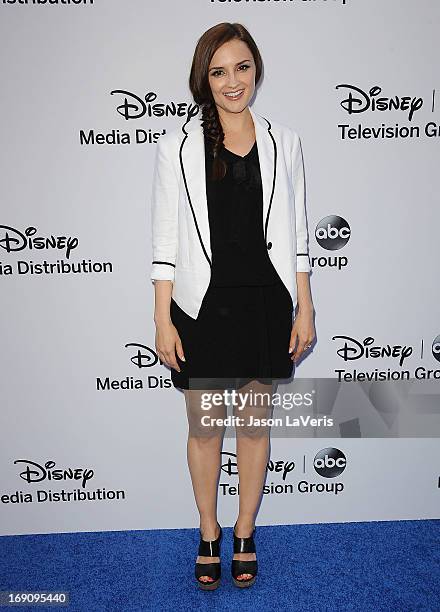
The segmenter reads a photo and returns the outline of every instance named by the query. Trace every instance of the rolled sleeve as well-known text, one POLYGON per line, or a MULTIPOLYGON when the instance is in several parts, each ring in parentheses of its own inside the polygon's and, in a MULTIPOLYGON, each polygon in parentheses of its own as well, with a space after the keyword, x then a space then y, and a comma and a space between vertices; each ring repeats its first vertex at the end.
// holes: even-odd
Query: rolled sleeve
POLYGON ((165 143, 165 137, 161 136, 157 144, 152 183, 151 206, 151 235, 153 259, 151 267, 150 278, 153 283, 157 280, 169 280, 174 281, 175 268, 177 255, 178 235, 178 199, 179 195, 178 178, 165 143))
POLYGON ((292 172, 294 192, 295 204, 296 228, 297 272, 310 272, 311 268, 309 255, 308 242, 308 233, 305 202, 305 184, 304 167, 301 140, 297 133, 292 130, 293 134, 292 161, 292 172))

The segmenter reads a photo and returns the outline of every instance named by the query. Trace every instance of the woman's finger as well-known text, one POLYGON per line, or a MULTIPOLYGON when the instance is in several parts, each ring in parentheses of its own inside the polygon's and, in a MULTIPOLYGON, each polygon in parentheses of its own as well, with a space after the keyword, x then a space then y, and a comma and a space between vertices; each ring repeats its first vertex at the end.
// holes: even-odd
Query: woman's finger
POLYGON ((176 341, 176 351, 179 358, 183 361, 185 361, 185 358, 182 345, 180 338, 179 337, 176 341))
POLYGON ((177 362, 175 354, 175 349, 171 350, 173 351, 167 351, 166 355, 169 365, 174 369, 175 369, 180 372, 180 368, 177 362))
POLYGON ((306 345, 306 341, 304 340, 300 340, 296 351, 294 354, 294 360, 297 361, 301 356, 304 351, 306 345))
POLYGON ((293 329, 292 331, 290 340, 289 345, 289 353, 292 353, 294 350, 296 342, 297 336, 298 338, 298 333, 293 329))

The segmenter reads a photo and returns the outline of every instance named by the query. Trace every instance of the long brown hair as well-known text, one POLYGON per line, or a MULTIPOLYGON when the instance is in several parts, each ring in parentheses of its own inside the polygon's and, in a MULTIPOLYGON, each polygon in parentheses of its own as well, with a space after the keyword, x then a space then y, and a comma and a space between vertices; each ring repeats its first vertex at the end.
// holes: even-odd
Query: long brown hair
POLYGON ((223 22, 216 25, 207 30, 198 40, 193 57, 189 80, 189 88, 197 105, 201 106, 203 132, 211 145, 213 157, 212 174, 212 180, 218 180, 223 178, 226 172, 226 163, 217 155, 224 141, 224 134, 209 82, 208 72, 209 65, 216 50, 223 44, 233 39, 241 40, 246 43, 252 54, 256 66, 255 87, 261 78, 263 63, 257 45, 248 31, 242 24, 236 23, 223 22))

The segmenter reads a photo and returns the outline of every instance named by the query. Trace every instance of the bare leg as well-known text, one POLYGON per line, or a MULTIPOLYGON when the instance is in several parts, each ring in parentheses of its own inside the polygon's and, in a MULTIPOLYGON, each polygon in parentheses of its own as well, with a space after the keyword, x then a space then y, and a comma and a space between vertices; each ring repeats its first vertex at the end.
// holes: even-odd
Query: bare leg
MULTIPOLYGON (((239 514, 236 525, 236 536, 241 537, 249 537, 252 533, 254 527, 257 510, 260 502, 269 456, 269 446, 270 426, 249 425, 236 427, 237 443, 237 461, 239 476, 239 514)), ((234 414, 244 419, 244 423, 248 423, 249 419, 253 417, 258 419, 270 417, 272 412, 271 401, 273 385, 260 383, 255 379, 237 390, 240 394, 251 393, 242 411, 234 406, 234 414), (256 393, 261 395, 254 397, 256 393)), ((257 559, 255 553, 236 553, 233 558, 245 561, 257 559)), ((240 574, 238 580, 246 580, 251 578, 251 574, 240 574)))
MULTIPOLYGON (((188 422, 187 458, 197 507, 200 515, 200 528, 203 540, 214 540, 218 538, 219 532, 217 521, 217 495, 221 461, 221 453, 225 427, 217 425, 203 425, 202 418, 226 418, 226 409, 225 405, 213 406, 208 410, 202 409, 202 401, 217 391, 192 390, 184 390, 186 403, 188 422)), ((200 563, 214 563, 219 561, 219 557, 198 556, 196 561, 200 563)), ((212 582, 212 578, 208 576, 201 576, 200 580, 206 582, 212 582)))

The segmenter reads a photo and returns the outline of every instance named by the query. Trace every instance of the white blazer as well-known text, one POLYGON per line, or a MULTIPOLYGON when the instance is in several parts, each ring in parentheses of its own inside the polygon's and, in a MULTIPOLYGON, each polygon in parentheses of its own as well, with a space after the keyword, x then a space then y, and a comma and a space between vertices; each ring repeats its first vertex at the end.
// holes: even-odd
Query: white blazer
MULTIPOLYGON (((151 280, 173 280, 172 296, 178 306, 196 320, 211 277, 211 256, 210 233, 206 189, 204 140, 200 109, 196 114, 188 117, 182 126, 161 136, 157 144, 152 187, 151 214, 152 263, 151 280)), ((310 265, 305 200, 305 188, 303 159, 300 139, 296 132, 288 127, 259 115, 249 107, 254 124, 261 172, 263 195, 263 218, 264 236, 269 256, 279 276, 291 295, 295 313, 297 302, 296 271, 310 272, 310 265)))

